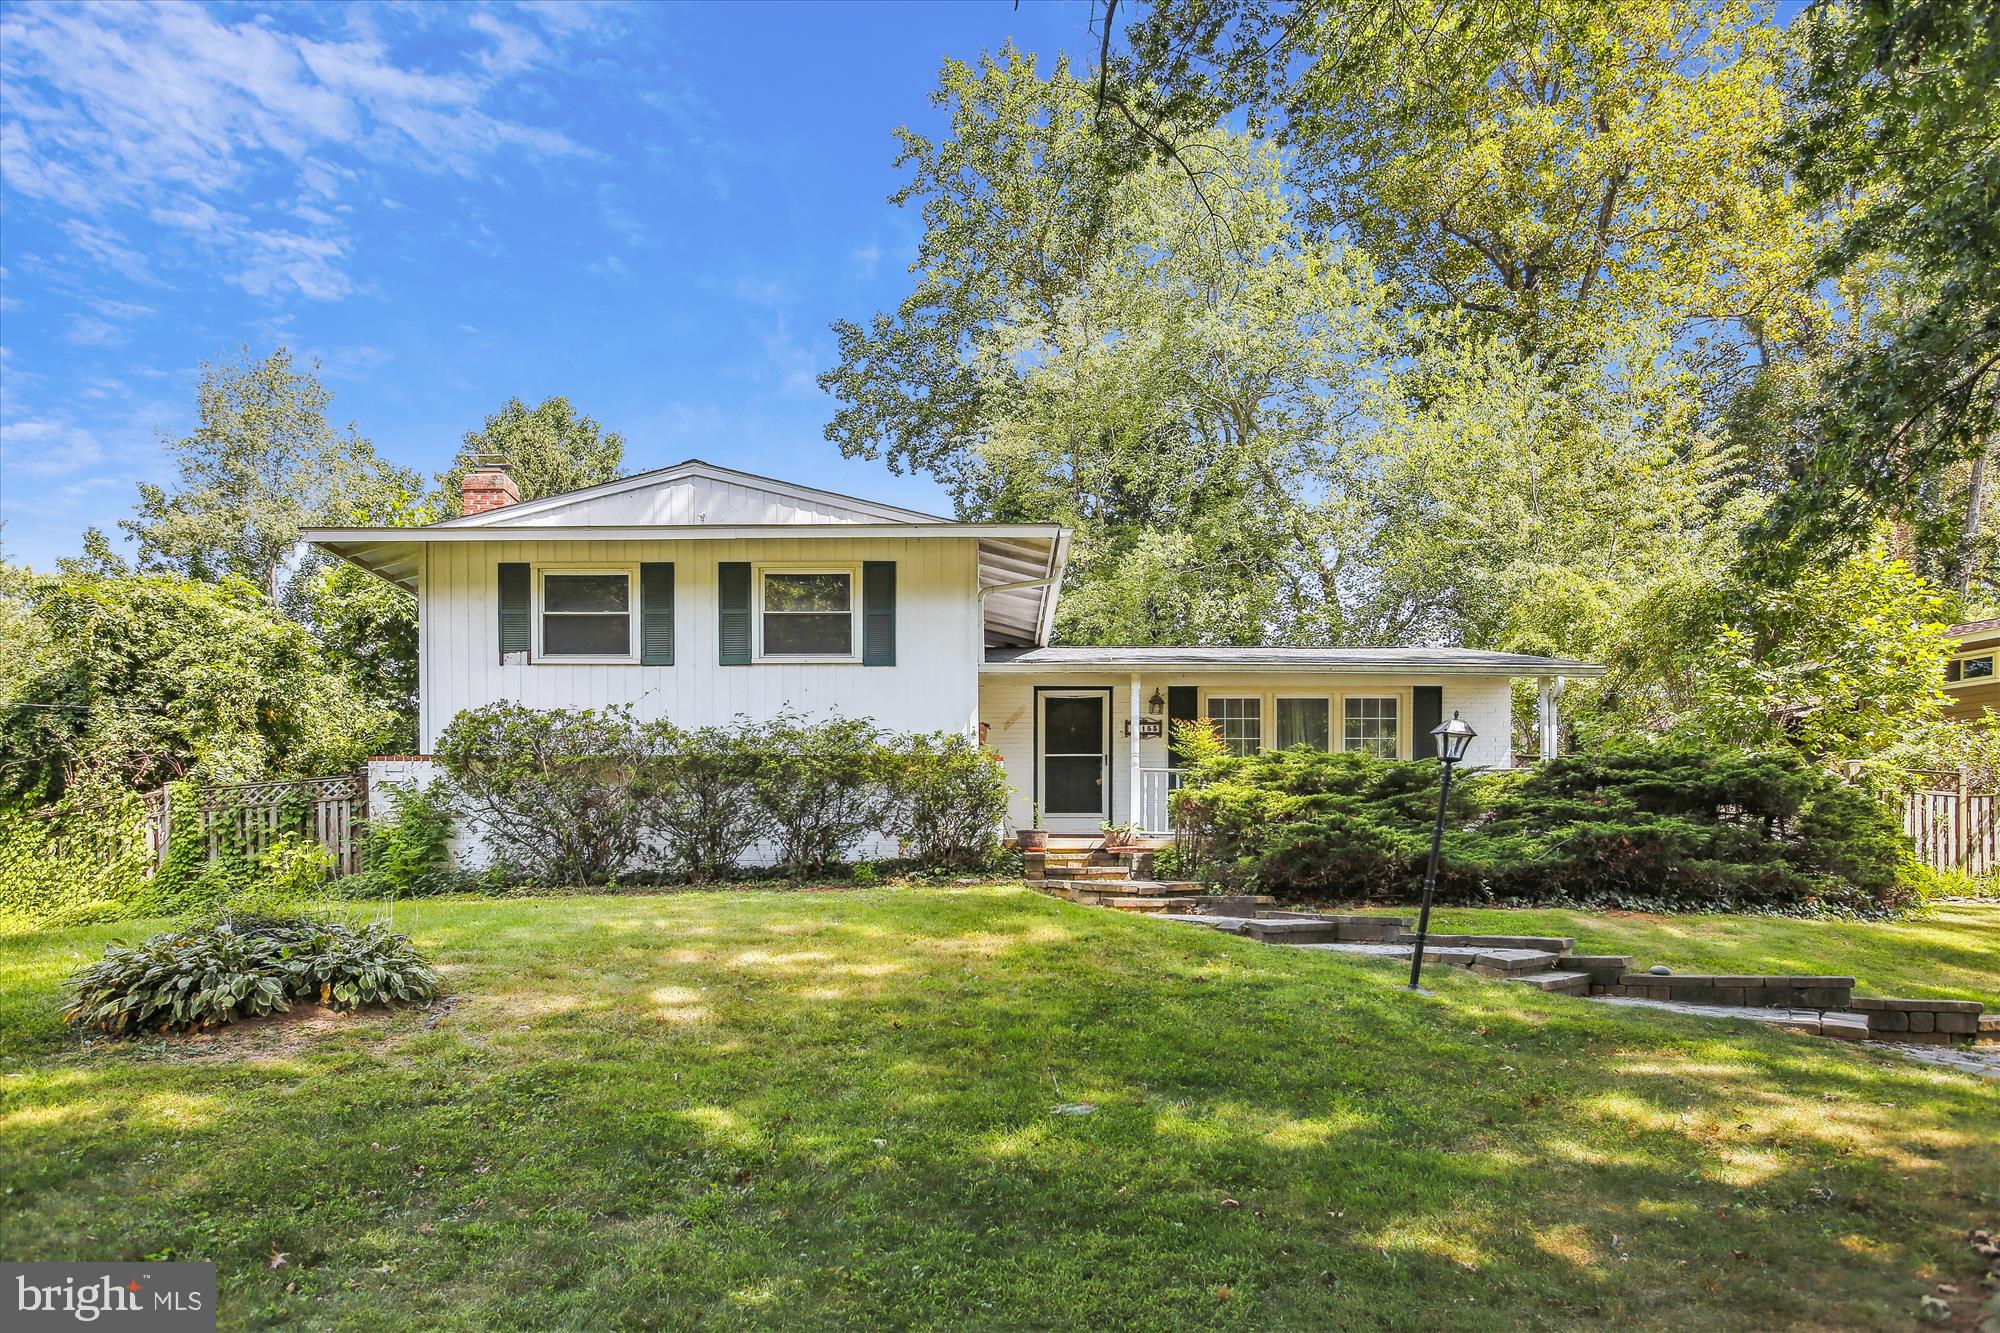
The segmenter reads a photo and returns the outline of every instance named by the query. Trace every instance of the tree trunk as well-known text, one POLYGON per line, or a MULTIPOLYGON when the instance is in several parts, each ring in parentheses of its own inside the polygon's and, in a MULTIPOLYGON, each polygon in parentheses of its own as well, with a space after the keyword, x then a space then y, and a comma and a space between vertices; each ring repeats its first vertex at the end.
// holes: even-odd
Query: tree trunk
POLYGON ((1957 551, 1957 590, 1963 602, 1970 598, 1979 542, 1982 534, 1989 468, 1993 460, 1997 443, 1990 437, 1973 460, 1964 519, 1957 551))

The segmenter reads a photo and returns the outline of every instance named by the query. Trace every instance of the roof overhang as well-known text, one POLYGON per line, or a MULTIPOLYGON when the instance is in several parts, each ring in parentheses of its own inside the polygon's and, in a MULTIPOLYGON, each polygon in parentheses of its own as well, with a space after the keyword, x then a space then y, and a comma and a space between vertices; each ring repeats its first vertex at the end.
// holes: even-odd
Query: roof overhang
POLYGON ((612 527, 603 526, 499 527, 314 528, 302 533, 305 541, 408 591, 416 591, 423 547, 436 543, 660 541, 946 539, 976 541, 980 588, 1050 579, 1038 587, 1009 589, 985 595, 985 642, 988 647, 1029 646, 1047 641, 1069 543, 1069 531, 1052 524, 982 524, 942 522, 934 523, 713 525, 612 527))
POLYGON ((1305 651, 1295 655, 1266 649, 1206 650, 1198 656, 1168 648, 1149 652, 1098 650, 1087 655, 1070 656, 1062 649, 1037 649, 1018 654, 991 655, 981 668, 983 675, 1095 675, 1141 673, 1189 675, 1371 675, 1593 678, 1604 676, 1608 668, 1598 663, 1507 654, 1480 656, 1420 649, 1394 650, 1363 650, 1349 657, 1340 650, 1305 651))

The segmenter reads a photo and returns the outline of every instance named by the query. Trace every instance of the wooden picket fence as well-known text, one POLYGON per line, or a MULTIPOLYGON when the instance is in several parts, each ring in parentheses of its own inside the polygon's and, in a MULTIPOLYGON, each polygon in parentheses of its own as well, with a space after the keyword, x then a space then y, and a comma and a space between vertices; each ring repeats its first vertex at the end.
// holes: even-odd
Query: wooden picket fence
POLYGON ((197 789, 192 800, 174 801, 167 789, 145 795, 146 834, 157 863, 163 861, 176 825, 185 820, 196 820, 211 859, 219 854, 226 840, 238 844, 249 857, 259 856, 285 833, 309 837, 333 855, 332 875, 349 875, 361 870, 362 835, 366 814, 367 782, 361 774, 306 779, 208 786, 197 789))
POLYGON ((1979 876, 2000 869, 2000 793, 1975 790, 1967 772, 1935 771, 1918 774, 1925 784, 1902 796, 1902 821, 1922 864, 1938 870, 1960 870, 1979 876))

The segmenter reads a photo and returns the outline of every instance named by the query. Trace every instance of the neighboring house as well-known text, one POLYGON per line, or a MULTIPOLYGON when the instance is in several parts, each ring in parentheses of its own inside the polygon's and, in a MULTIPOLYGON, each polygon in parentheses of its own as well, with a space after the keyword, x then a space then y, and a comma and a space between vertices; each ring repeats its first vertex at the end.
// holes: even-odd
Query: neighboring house
POLYGON ((465 478, 464 516, 420 528, 313 529, 308 541, 416 594, 419 611, 420 746, 427 752, 457 712, 503 699, 543 708, 618 705, 690 726, 797 712, 870 718, 885 729, 979 735, 1000 755, 1013 788, 1009 825, 1094 834, 1102 821, 1132 821, 1155 833, 1167 831, 1167 794, 1177 778, 1166 741, 1172 721, 1207 716, 1237 750, 1301 744, 1410 758, 1431 754, 1430 728, 1457 710, 1480 731, 1470 762, 1503 769, 1511 763, 1511 679, 1541 679, 1543 752, 1554 748, 1554 699, 1562 677, 1602 675, 1595 664, 1460 649, 1120 648, 1047 646, 1071 534, 1055 524, 968 524, 692 461, 599 486, 526 503, 499 465, 465 478))
POLYGON ((1995 673, 1996 658, 2000 658, 2000 619, 1989 619, 1952 626, 1948 632, 1958 643, 1945 668, 1947 715, 1965 721, 1982 721, 1989 706, 2000 714, 2000 677, 1995 673))

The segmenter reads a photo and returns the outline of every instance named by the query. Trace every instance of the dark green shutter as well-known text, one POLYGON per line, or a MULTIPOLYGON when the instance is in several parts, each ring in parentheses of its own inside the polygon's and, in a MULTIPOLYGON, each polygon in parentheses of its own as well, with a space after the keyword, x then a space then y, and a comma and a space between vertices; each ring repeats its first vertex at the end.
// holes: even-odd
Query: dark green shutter
POLYGON ((896 659, 896 563, 892 561, 866 561, 862 567, 863 645, 862 660, 865 666, 894 666, 896 659))
POLYGON ((674 565, 670 562, 648 562, 640 565, 641 663, 647 665, 672 665, 674 660, 674 565))
POLYGON ((1168 686, 1167 691, 1167 720, 1170 766, 1179 767, 1184 761, 1174 741, 1173 729, 1177 723, 1194 721, 1197 716, 1198 690, 1193 686, 1168 686))
POLYGON ((1411 752, 1414 759, 1434 758, 1436 754, 1436 740, 1431 731, 1442 723, 1442 686, 1413 686, 1412 729, 1412 741, 1411 752))
POLYGON ((503 664, 510 653, 528 654, 531 650, 530 566, 525 563, 500 563, 498 568, 499 611, 498 626, 498 650, 503 664))
POLYGON ((752 661, 751 565, 746 562, 720 562, 718 566, 718 664, 723 665, 745 665, 752 661))

